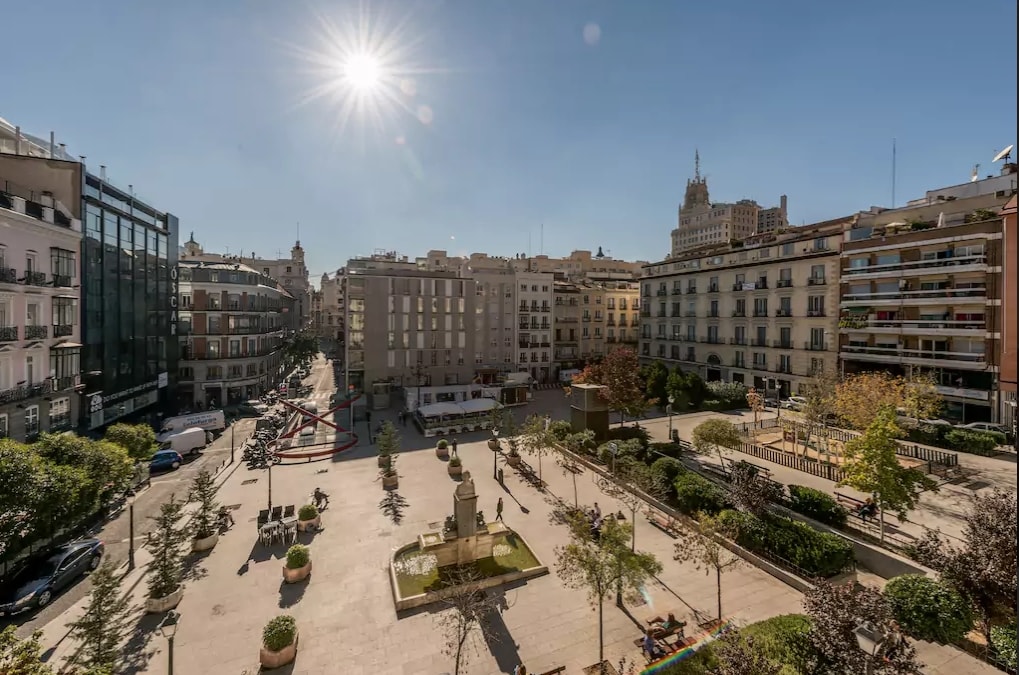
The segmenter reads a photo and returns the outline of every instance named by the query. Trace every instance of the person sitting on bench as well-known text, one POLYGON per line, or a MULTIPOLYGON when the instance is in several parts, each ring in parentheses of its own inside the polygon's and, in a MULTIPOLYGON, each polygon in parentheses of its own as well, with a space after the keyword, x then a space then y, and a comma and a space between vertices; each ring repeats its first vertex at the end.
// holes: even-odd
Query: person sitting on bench
POLYGON ((670 612, 665 619, 657 616, 647 621, 650 627, 649 630, 657 637, 677 632, 681 633, 686 624, 676 619, 674 613, 670 612))
POLYGON ((860 518, 865 521, 869 518, 875 517, 877 513, 877 506, 872 498, 868 497, 865 502, 858 507, 857 512, 860 518))
POLYGON ((657 644, 652 634, 652 630, 648 629, 645 634, 642 644, 642 648, 648 659, 653 660, 665 655, 664 653, 657 644))

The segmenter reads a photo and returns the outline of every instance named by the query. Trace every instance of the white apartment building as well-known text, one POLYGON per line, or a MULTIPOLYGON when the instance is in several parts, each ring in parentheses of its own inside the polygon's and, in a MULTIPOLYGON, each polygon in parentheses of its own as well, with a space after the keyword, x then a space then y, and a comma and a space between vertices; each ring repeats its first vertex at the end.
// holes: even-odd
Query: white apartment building
POLYGON ((554 275, 550 273, 536 272, 517 272, 515 280, 517 291, 516 295, 518 322, 518 371, 528 371, 537 383, 549 382, 553 374, 552 347, 554 288, 554 275))
POLYGON ((75 425, 78 414, 81 341, 79 315, 80 292, 79 255, 82 240, 81 207, 82 164, 24 156, 4 155, 0 167, 0 436, 31 442, 41 433, 68 430, 75 425), (46 186, 19 184, 9 178, 12 173, 26 180, 45 176, 46 186))

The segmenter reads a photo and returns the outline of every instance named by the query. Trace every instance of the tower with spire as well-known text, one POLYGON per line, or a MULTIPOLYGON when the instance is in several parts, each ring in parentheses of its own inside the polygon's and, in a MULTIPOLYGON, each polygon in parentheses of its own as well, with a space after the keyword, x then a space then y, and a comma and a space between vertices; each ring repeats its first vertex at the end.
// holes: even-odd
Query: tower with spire
POLYGON ((699 150, 695 150, 695 174, 693 179, 688 179, 686 187, 684 200, 680 208, 680 213, 686 213, 692 211, 697 207, 710 206, 710 201, 708 187, 706 178, 701 175, 700 166, 699 150))

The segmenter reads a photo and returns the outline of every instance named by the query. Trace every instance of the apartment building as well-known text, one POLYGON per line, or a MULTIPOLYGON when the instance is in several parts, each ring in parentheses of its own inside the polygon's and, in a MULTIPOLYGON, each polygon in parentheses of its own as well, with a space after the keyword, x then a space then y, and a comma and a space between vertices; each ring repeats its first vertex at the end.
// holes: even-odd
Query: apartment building
POLYGON ((756 234, 764 234, 774 232, 785 229, 789 226, 788 215, 788 199, 786 195, 781 195, 779 205, 774 207, 760 209, 758 215, 758 222, 756 234))
POLYGON ((553 257, 543 254, 531 256, 522 253, 511 257, 490 256, 484 253, 473 253, 464 257, 450 256, 443 250, 433 250, 415 260, 421 269, 437 270, 460 270, 465 275, 468 270, 499 268, 509 268, 519 272, 537 272, 550 273, 561 279, 633 280, 639 277, 645 261, 634 262, 617 259, 607 256, 600 246, 594 255, 590 250, 574 250, 566 257, 553 257))
POLYGON ((179 328, 180 364, 178 376, 178 403, 182 410, 199 410, 228 406, 256 398, 280 384, 285 376, 284 347, 294 331, 291 324, 296 312, 296 301, 277 281, 248 266, 236 262, 184 260, 179 263, 179 328))
POLYGON ((344 271, 340 268, 332 277, 327 273, 322 274, 319 290, 313 290, 310 297, 312 305, 311 325, 323 348, 327 350, 335 350, 342 340, 344 310, 343 295, 343 287, 344 271))
POLYGON ((78 269, 82 238, 81 207, 82 164, 39 157, 0 154, 0 436, 30 443, 41 433, 69 430, 76 425, 80 406, 79 384, 81 345, 79 310, 81 281, 78 269))
POLYGON ((546 272, 515 272, 518 331, 518 372, 529 372, 536 382, 542 383, 551 381, 553 376, 552 345, 554 286, 554 275, 546 272))
POLYGON ((640 356, 643 362, 659 360, 697 373, 707 381, 735 381, 783 396, 797 393, 819 370, 835 370, 838 293, 838 265, 842 233, 852 220, 847 218, 795 228, 785 233, 768 233, 690 253, 645 267, 641 288, 640 356))
POLYGON ((474 322, 476 295, 475 280, 460 277, 456 272, 419 269, 417 262, 391 252, 380 251, 372 255, 350 259, 345 268, 345 337, 350 385, 375 392, 378 384, 396 387, 465 384, 473 380, 475 368, 470 356, 476 353, 474 322))
POLYGON ((475 281, 475 302, 474 315, 475 351, 474 361, 478 377, 482 383, 495 382, 500 374, 516 371, 521 344, 523 340, 522 334, 527 334, 527 344, 530 345, 529 327, 530 315, 527 311, 517 314, 517 273, 508 266, 470 270, 468 275, 475 281))
POLYGON ((863 213, 846 235, 842 250, 842 286, 839 329, 840 360, 846 373, 880 369, 907 376, 918 370, 934 375, 946 404, 942 416, 957 421, 997 421, 1000 417, 998 382, 1002 356, 1003 245, 1001 208, 1015 191, 1015 174, 933 191, 901 208, 863 213))
POLYGON ((1000 422, 1014 429, 1019 421, 1017 413, 1017 392, 1019 388, 1019 369, 1016 364, 1019 360, 1019 228, 1017 228, 1017 197, 1013 195, 1002 211, 1003 228, 1002 303, 1001 351, 999 383, 999 408, 1000 422))
POLYGON ((582 368, 590 361, 596 361, 618 346, 637 346, 639 330, 640 286, 635 282, 621 281, 595 282, 555 282, 554 317, 554 376, 562 370, 582 368))

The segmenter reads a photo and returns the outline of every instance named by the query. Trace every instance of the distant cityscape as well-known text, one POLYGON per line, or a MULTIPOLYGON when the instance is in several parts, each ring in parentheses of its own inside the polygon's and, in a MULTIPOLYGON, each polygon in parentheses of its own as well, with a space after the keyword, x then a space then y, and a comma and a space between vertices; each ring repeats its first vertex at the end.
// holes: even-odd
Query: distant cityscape
POLYGON ((932 190, 896 209, 875 207, 810 225, 790 226, 785 194, 770 208, 752 200, 712 203, 698 152, 672 232, 662 234, 663 252, 635 262, 607 256, 613 242, 598 242, 564 256, 474 253, 459 258, 437 249, 418 257, 386 249, 350 258, 312 283, 300 240, 286 257, 267 258, 206 252, 199 231, 181 243, 183 225, 172 213, 137 199, 131 185, 112 185, 104 170, 70 154, 53 136, 47 141, 0 120, 0 394, 0 435, 30 441, 43 432, 71 429, 94 431, 118 419, 149 419, 184 411, 236 405, 277 387, 286 377, 282 349, 299 331, 312 331, 326 353, 343 363, 347 384, 368 392, 368 405, 384 407, 399 388, 428 389, 424 402, 442 400, 442 389, 499 382, 514 373, 526 373, 535 385, 554 386, 617 348, 633 348, 644 363, 660 361, 711 381, 741 382, 782 398, 797 394, 819 372, 851 373, 878 369, 908 376, 920 370, 935 376, 948 419, 1014 425, 1017 387, 1016 164, 1006 156, 997 175, 932 190))

